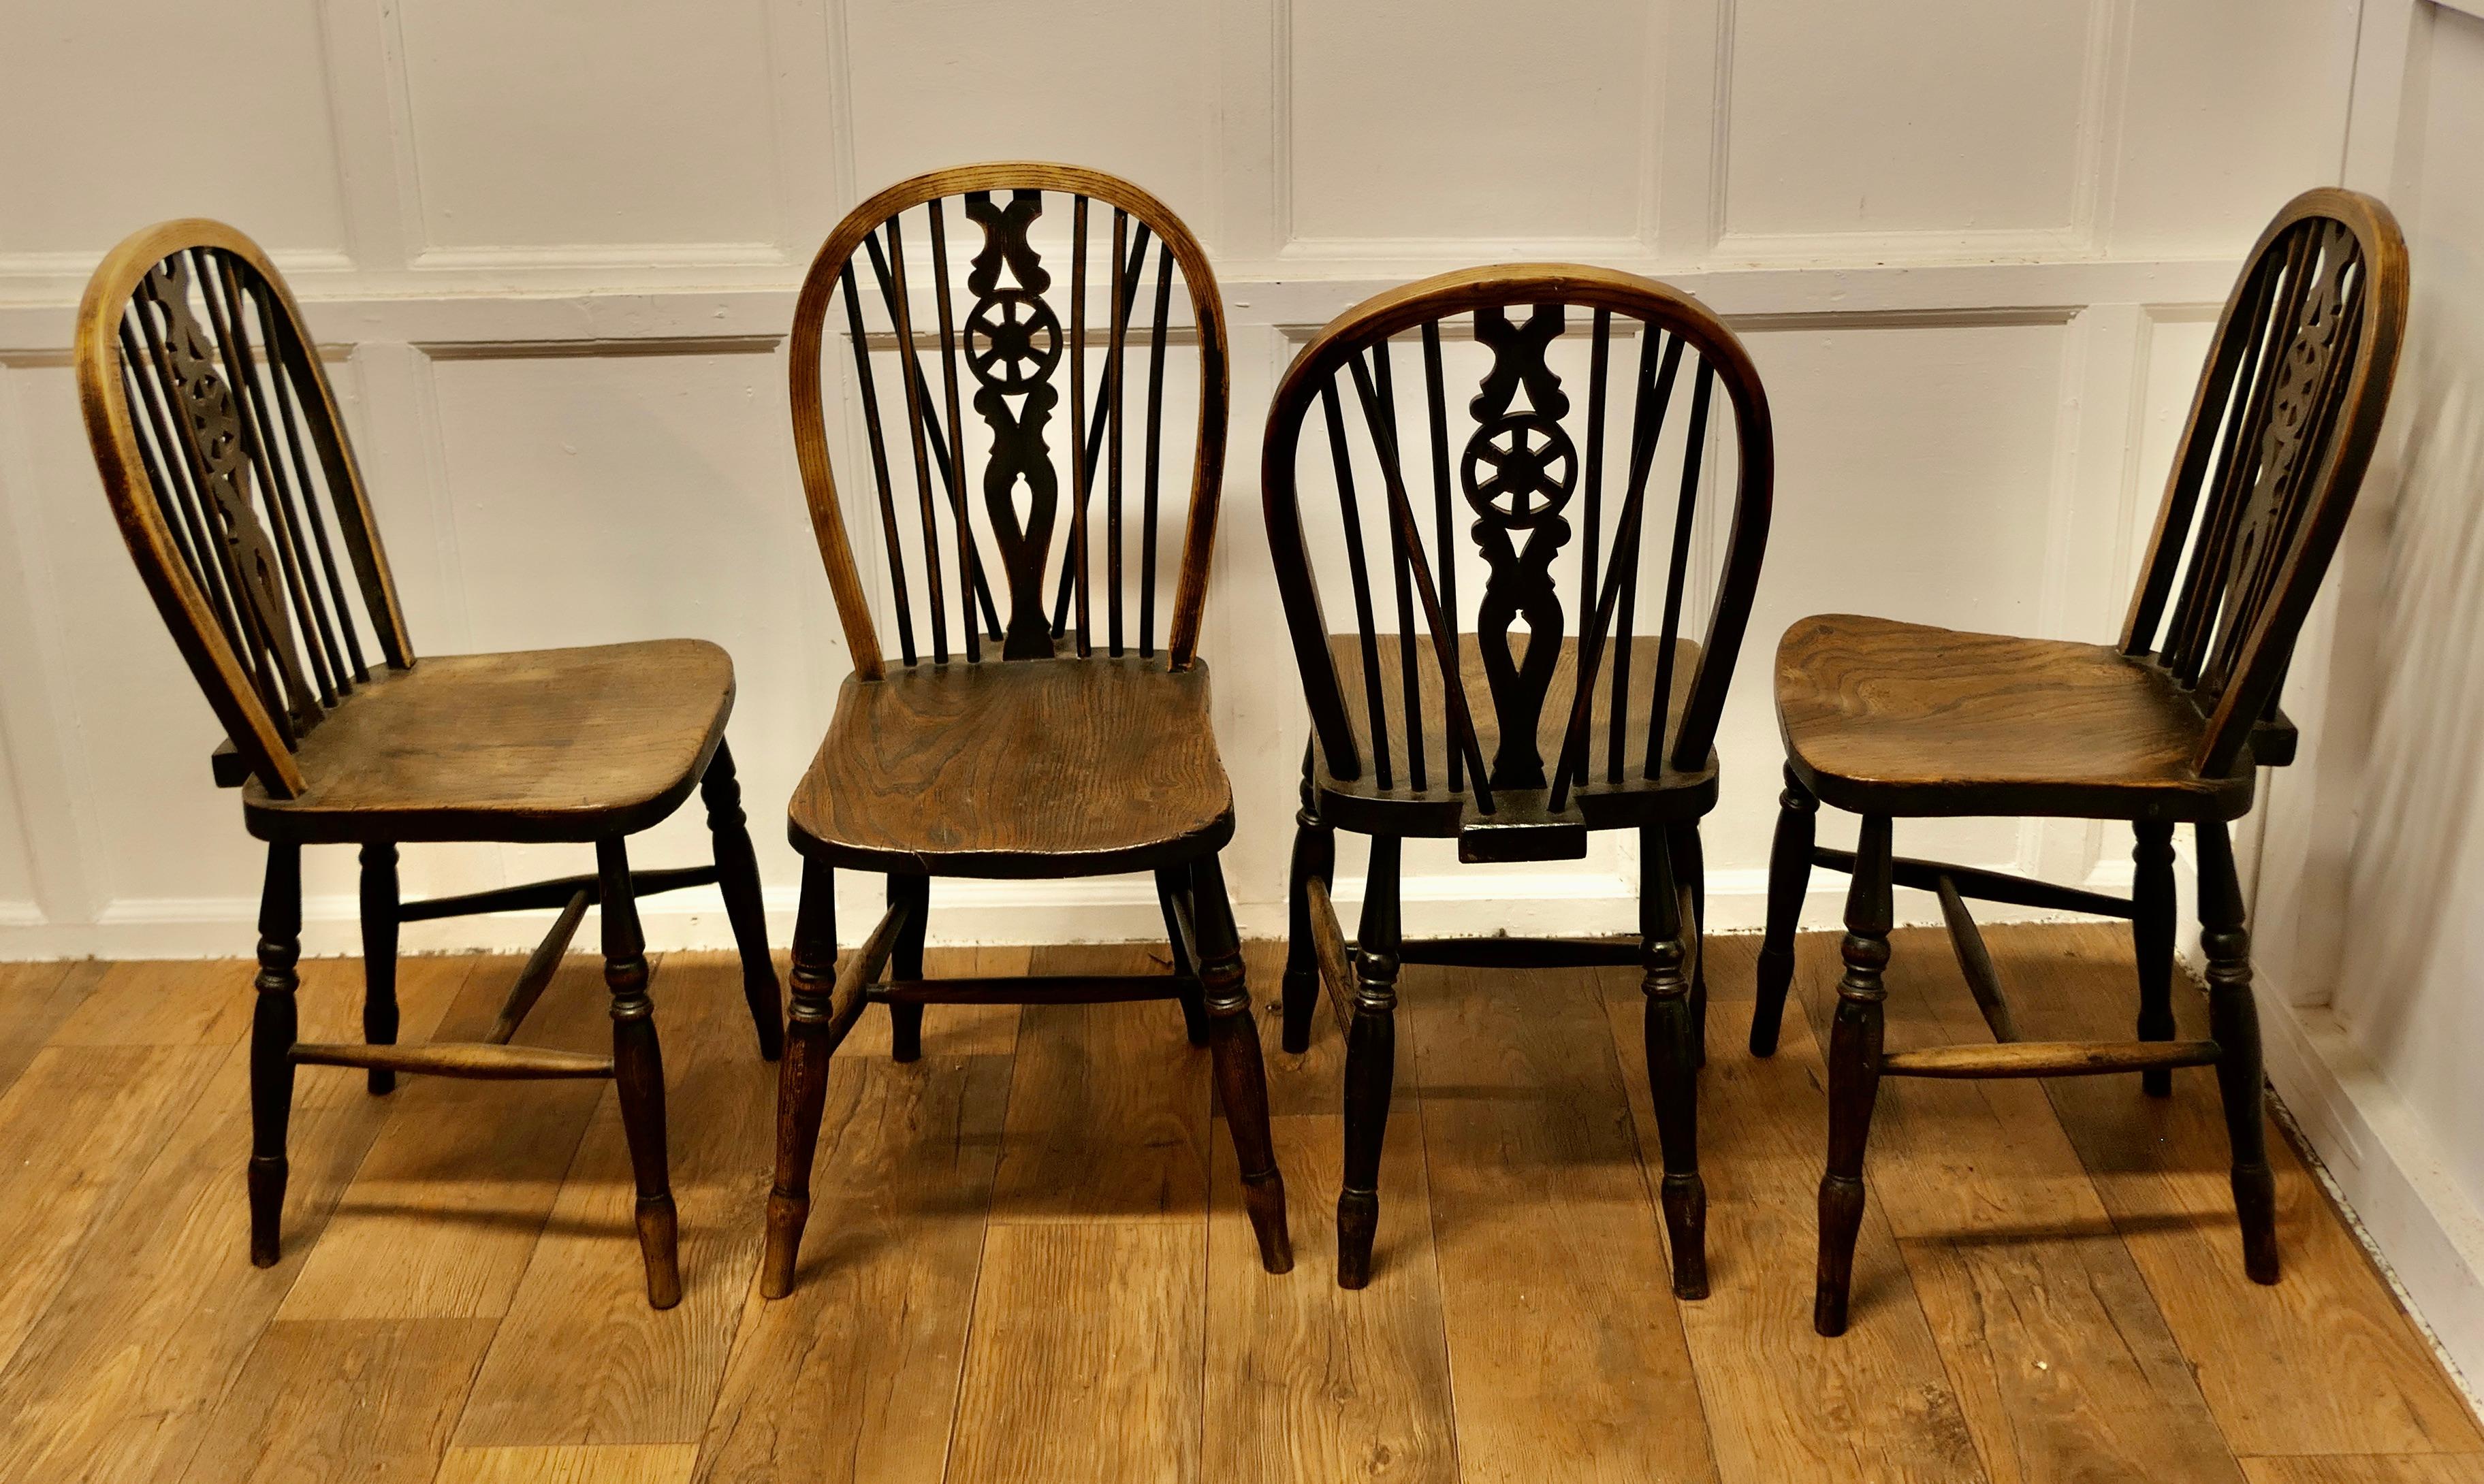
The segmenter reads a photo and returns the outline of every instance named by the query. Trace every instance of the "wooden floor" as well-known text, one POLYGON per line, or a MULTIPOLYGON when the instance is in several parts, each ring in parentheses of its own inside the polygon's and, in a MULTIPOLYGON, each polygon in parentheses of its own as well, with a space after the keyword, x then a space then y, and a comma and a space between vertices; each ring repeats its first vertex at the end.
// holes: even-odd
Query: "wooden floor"
MULTIPOLYGON (((754 1289, 773 1097, 727 958, 676 955, 657 966, 688 1297, 663 1315, 643 1307, 621 1125, 608 1085, 411 1082, 372 1100, 359 1072, 306 1070, 295 1114, 284 1262, 257 1272, 245 1259, 247 972, 236 963, 0 965, 0 1478, 11 1480, 794 1481, 1419 1480, 2219 1480, 2267 1484, 2433 1484, 2484 1479, 2484 1434, 2291 1151, 2277 1149, 2285 1281, 2263 1290, 2242 1279, 2211 1074, 2178 1072, 2174 1101, 2144 1101, 2135 1080, 1889 1084, 1881 1094, 1850 1334, 1831 1342, 1810 1333, 1813 1203, 1825 1119, 1818 1021, 1834 978, 1834 940, 1808 937, 1781 1051, 1763 1063, 1744 1052, 1753 938, 1713 943, 1714 1020, 1701 1097, 1714 1297, 1672 1301, 1646 1165, 1654 1149, 1634 972, 1407 970, 1375 1282, 1359 1295, 1335 1288, 1330 1211, 1338 1179, 1339 1036, 1325 1022, 1308 1058, 1282 1056, 1263 1022, 1299 1266, 1283 1279, 1259 1272, 1206 1069, 1170 1005, 931 1011, 921 1063, 896 1066, 875 1012, 837 1060, 798 1289, 770 1305, 754 1289)), ((2126 1037, 2133 1001, 2125 938, 2105 929, 2043 927, 1990 934, 2027 1037, 2126 1037)), ((1896 943, 1889 1045, 1985 1037, 1940 939, 1910 931, 1896 943)), ((420 958, 404 969, 405 1036, 478 1034, 516 965, 509 959, 420 958)), ((565 967, 523 1039, 591 1050, 606 1037, 600 970, 582 958, 565 967)), ((952 953, 933 972, 1132 972, 1145 948, 952 953)), ((359 965, 307 964, 304 1039, 354 1037, 359 965)), ((1276 958, 1254 947, 1254 986, 1273 995, 1276 958)))

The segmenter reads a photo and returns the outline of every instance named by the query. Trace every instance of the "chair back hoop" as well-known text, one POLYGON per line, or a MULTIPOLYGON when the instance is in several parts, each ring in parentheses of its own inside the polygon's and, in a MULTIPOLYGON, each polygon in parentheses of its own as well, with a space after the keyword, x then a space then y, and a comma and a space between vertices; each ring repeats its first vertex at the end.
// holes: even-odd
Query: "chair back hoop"
POLYGON ((242 763, 273 797, 293 797, 307 786, 292 754, 306 735, 380 663, 400 671, 414 662, 396 592, 330 383, 288 287, 252 239, 217 221, 185 218, 141 229, 113 249, 91 279, 78 312, 74 356, 83 416, 104 490, 141 576, 242 763))
POLYGON ((791 403, 799 472, 857 677, 880 679, 887 663, 830 469, 822 364, 831 300, 840 288, 868 443, 902 663, 951 661, 951 599, 963 660, 1046 658, 1067 643, 1075 654, 1125 653, 1124 421, 1133 323, 1143 286, 1153 288, 1146 349, 1143 469, 1134 568, 1136 652, 1155 655, 1157 535, 1168 344, 1194 339, 1199 361, 1199 409, 1187 519, 1164 651, 1169 668, 1187 669, 1196 656, 1220 496, 1229 390, 1225 309, 1203 248, 1170 207, 1127 180, 1081 167, 1018 160, 942 169, 895 184, 857 205, 834 229, 809 267, 796 308, 791 344, 791 403), (1088 364, 1090 202, 1111 208, 1108 304, 1099 307, 1101 377, 1091 405, 1088 364), (881 330, 896 352, 904 440, 885 437, 871 341, 881 330), (908 291, 905 214, 920 206, 932 267, 932 302, 908 291), (960 400, 961 364, 967 402, 988 432, 980 514, 971 499, 960 400), (1047 215, 1068 217, 1071 244, 1064 285, 1029 235, 1047 215), (1068 386, 1066 498, 1046 432, 1063 401, 1058 373, 1066 364, 1068 386), (952 293, 948 234, 952 226, 970 242, 981 235, 961 301, 952 293), (911 453, 913 510, 892 471, 892 443, 911 453), (1193 324, 1186 332, 1170 324, 1174 280, 1184 288, 1193 324), (867 275, 885 317, 879 332, 866 323, 867 275), (1097 635, 1091 592, 1103 586, 1102 635, 1097 635), (905 535, 911 534, 918 581, 908 584, 905 535), (938 364, 928 376, 919 352, 929 342, 938 364), (1100 585, 1093 569, 1099 547, 1107 569, 1100 585), (916 596, 929 643, 918 647, 916 596), (1104 508, 1089 516, 1100 481, 1104 508))
POLYGON ((1763 385, 1741 341, 1713 313, 1663 284, 1629 273, 1569 264, 1512 264, 1451 272, 1387 291, 1337 316, 1297 354, 1273 398, 1262 454, 1263 495, 1276 572, 1319 750, 1332 776, 1424 793, 1435 787, 1423 731, 1422 687, 1441 687, 1445 787, 1492 815, 1498 791, 1545 789, 1548 809, 1563 811, 1574 788, 1706 767, 1744 629, 1767 540, 1774 468, 1770 416, 1763 385), (1356 732, 1332 651, 1298 499, 1299 435, 1315 403, 1328 429, 1359 634, 1369 753, 1356 732), (1706 636, 1678 716, 1668 704, 1714 393, 1720 386, 1732 414, 1736 490, 1706 636), (1643 748, 1631 739, 1632 643, 1651 472, 1679 383, 1689 402, 1643 748), (1403 759, 1390 740, 1371 557, 1364 553, 1346 408, 1357 409, 1382 484, 1396 605, 1397 688, 1404 719, 1403 759), (1488 571, 1472 635, 1499 734, 1496 757, 1484 759, 1461 656, 1453 484, 1473 519, 1467 535, 1488 571), (1442 352, 1442 322, 1465 314, 1493 360, 1467 410, 1472 423, 1453 457, 1442 352), (1587 310, 1588 355, 1582 439, 1571 435, 1573 396, 1546 354, 1574 326, 1573 310, 1587 310), (1390 338, 1419 330, 1424 427, 1400 437, 1390 338), (1617 516, 1607 533, 1604 514, 1606 408, 1628 381, 1628 462, 1617 516), (1544 758, 1536 741, 1565 636, 1576 641, 1575 674, 1557 758, 1544 758), (1402 449, 1428 442, 1434 536, 1428 547, 1402 449), (1640 327, 1638 366, 1614 371, 1610 341, 1616 315, 1640 327), (1603 767, 1594 767, 1590 721, 1601 676, 1608 705, 1603 767), (1425 679, 1417 634, 1430 635, 1438 675, 1425 679), (1576 517, 1581 535, 1575 563, 1563 557, 1576 517), (1509 642, 1522 617, 1527 634, 1523 659, 1509 642), (1599 546, 1609 535, 1611 559, 1599 570, 1599 546))
POLYGON ((2403 235, 2386 204, 2362 193, 2320 187, 2294 198, 2264 229, 2221 313, 2126 620, 2120 647, 2131 656, 2151 656, 2199 701, 2209 721, 2193 763, 2204 775, 2223 776, 2240 763, 2255 722, 2273 715, 2299 630, 2329 566, 2377 441, 2394 373, 2408 304, 2408 259, 2403 235))

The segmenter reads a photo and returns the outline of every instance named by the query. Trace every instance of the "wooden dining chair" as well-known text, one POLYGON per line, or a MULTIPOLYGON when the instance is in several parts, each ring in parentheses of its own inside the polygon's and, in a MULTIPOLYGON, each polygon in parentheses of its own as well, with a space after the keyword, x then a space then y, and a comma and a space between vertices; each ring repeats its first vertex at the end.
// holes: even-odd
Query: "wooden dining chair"
POLYGON ((1335 319, 1300 351, 1275 393, 1263 454, 1264 499, 1275 567, 1312 723, 1291 875, 1283 1043, 1305 1050, 1323 984, 1346 1032, 1343 1188, 1337 1202, 1340 1285, 1367 1283, 1378 1213, 1377 1181, 1393 1076, 1395 985, 1401 965, 1627 964, 1644 970, 1645 1038, 1662 1154, 1661 1195, 1678 1296, 1705 1296, 1704 1190, 1696 1165, 1696 1082, 1705 997, 1699 940, 1705 891, 1698 822, 1717 800, 1715 733, 1765 550, 1772 486, 1772 433, 1764 387, 1740 342, 1714 315, 1662 284, 1623 272, 1558 264, 1488 267, 1438 276, 1375 296, 1335 319), (1405 941, 1400 924, 1401 840, 1454 837, 1465 862, 1580 858, 1592 830, 1636 829, 1642 854, 1639 944, 1622 946, 1507 937, 1405 941), (1354 626, 1332 631, 1307 536, 1297 466, 1302 428, 1315 408, 1326 432, 1333 506, 1354 626), (1716 570, 1705 641, 1683 636, 1696 550, 1716 549, 1701 501, 1715 478, 1711 443, 1729 452, 1735 491, 1716 570), (1338 827, 1371 838, 1359 938, 1349 954, 1329 894, 1338 827), (1444 340, 1472 335, 1490 361, 1452 436, 1444 340), (1641 634, 1637 597, 1652 557, 1664 572, 1654 634, 1641 634), (1398 396, 1396 336, 1418 338, 1420 390, 1398 396), (1478 595, 1461 604, 1458 557, 1469 543, 1487 574, 1478 595), (1552 364, 1584 330, 1584 390, 1552 364), (1626 446, 1619 490, 1606 490, 1608 424, 1626 446))
POLYGON ((1210 727, 1208 675, 1198 649, 1219 499, 1228 394, 1224 306, 1202 246, 1167 206, 1131 183, 1089 169, 1017 161, 934 171, 882 190, 844 218, 815 258, 800 294, 792 337, 792 408, 799 470, 852 663, 824 744, 790 803, 789 834, 804 859, 762 1287, 769 1298, 790 1291, 804 1226, 829 1059, 868 1003, 888 1005, 898 1061, 919 1057, 925 1005, 1179 1000, 1192 1044, 1207 1044, 1263 1266, 1279 1274, 1292 1265, 1282 1180, 1273 1154, 1259 1043, 1218 856, 1233 830, 1231 796, 1210 727), (1115 978, 923 979, 922 958, 932 877, 1051 878, 1152 872, 1171 942, 1171 973, 1115 978), (876 530, 852 540, 830 466, 823 364, 832 300, 838 301, 853 372, 846 403, 869 450, 876 530), (1196 386, 1188 519, 1174 560, 1160 563, 1160 502, 1169 475, 1167 384, 1196 386), (838 867, 885 875, 889 908, 839 972, 833 882, 838 867), (856 546, 878 549, 899 656, 887 657, 856 546), (981 425, 962 419, 961 391, 981 425))
POLYGON ((2214 1066, 2223 1100, 2246 1273, 2261 1284, 2279 1279, 2272 1175, 2264 1155, 2261 1055, 2243 904, 2227 825, 2251 808, 2256 769, 2291 762, 2297 736, 2277 699, 2299 630, 2335 551, 2383 421, 2407 309, 2407 254, 2395 222, 2382 202, 2353 192, 2319 188, 2289 202, 2262 234, 2220 317, 2120 643, 2104 645, 1975 634, 1848 614, 1808 617, 1787 631, 1776 657, 1776 704, 1788 754, 1750 1042, 1755 1055, 1772 1052, 1794 966, 1794 934, 1812 864, 1851 873, 1837 1003, 1829 1035, 1829 1156, 1821 1187, 1816 1329, 1833 1336, 1846 1326, 1853 1252, 1864 1208, 1863 1155, 1882 1077, 2017 1077, 2139 1072, 2146 1094, 2169 1095, 2173 1068, 2214 1066), (2104 1043, 2021 1041, 1968 908, 1966 898, 2130 919, 2140 985, 2135 1040, 2104 1043), (1893 854, 1892 819, 1965 815, 2048 816, 2130 822, 2136 838, 2130 900, 1893 854), (1884 1052, 1881 1030, 1893 882, 1937 893, 1961 968, 1997 1042, 1884 1052), (2171 996, 2175 923, 2174 831, 2178 823, 2195 826, 2211 1038, 2176 1041, 2171 996), (1855 852, 1814 849, 1814 817, 1822 802, 1864 816, 1855 852))
POLYGON ((781 1041, 778 986, 767 949, 756 867, 722 731, 735 694, 731 660, 716 645, 690 639, 416 660, 366 492, 319 356, 287 286, 250 238, 218 222, 180 219, 133 233, 95 271, 79 310, 75 357, 85 422, 105 490, 142 578, 229 739, 211 760, 216 783, 241 789, 246 828, 267 844, 251 1059, 253 1150, 248 1167, 254 1264, 277 1263, 294 1067, 306 1065, 365 1067, 372 1094, 390 1093, 399 1072, 493 1079, 615 1078, 637 1188, 636 1223, 652 1307, 668 1309, 680 1296, 660 1051, 635 899, 651 893, 714 882, 724 897, 763 1056, 774 1060, 781 1041), (482 1042, 396 1044, 395 957, 401 922, 545 907, 559 915, 519 976, 492 1032, 482 1042), (362 1045, 296 1040, 303 845, 359 844, 366 984, 362 1045), (398 845, 433 841, 594 844, 596 875, 429 901, 399 900, 398 845), (610 1058, 511 1043, 588 907, 599 905, 614 1039, 610 1058), (714 867, 633 873, 624 839, 667 818, 697 787, 716 845, 714 867))

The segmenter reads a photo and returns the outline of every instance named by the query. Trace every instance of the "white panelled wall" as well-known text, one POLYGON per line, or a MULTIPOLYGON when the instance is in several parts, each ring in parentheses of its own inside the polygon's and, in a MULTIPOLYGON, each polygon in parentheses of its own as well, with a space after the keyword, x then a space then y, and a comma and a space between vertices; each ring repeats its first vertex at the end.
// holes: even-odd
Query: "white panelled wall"
MULTIPOLYGON (((778 811, 821 735, 847 663, 790 457, 784 337, 801 267, 843 209, 903 175, 977 158, 1047 156, 1122 172, 1165 198, 1207 243, 1234 326, 1232 449, 1206 644, 1240 822, 1227 869, 1246 932, 1279 933, 1303 721, 1256 499, 1258 427, 1274 379, 1315 326, 1372 291, 1417 274, 1497 259, 1568 257, 1649 272, 1701 297, 1743 333, 1772 395, 1780 464, 1772 542, 1720 746, 1726 785, 1706 835, 1715 926, 1757 924, 1779 763, 1767 682, 1775 634, 1822 608, 2073 638, 2114 635, 2216 310, 2258 226, 2296 190, 2344 179, 2397 200, 2415 239, 2417 304, 2397 437, 2290 693, 2307 762, 2274 780, 2258 908, 2268 980, 2303 1009, 2271 1029, 2273 1065, 2336 1164, 2401 1170, 2411 1282, 2471 1365, 2484 1366, 2484 1126, 2470 1090, 2484 1037, 2477 801, 2484 463, 2484 26, 2465 0, 1911 0, 1833 8, 1793 0, 596 0, 130 1, 0 7, 0 956, 242 954, 252 939, 258 857, 206 767, 218 732, 134 576, 92 472, 67 359, 72 307, 91 267, 128 229, 175 214, 225 217, 275 251, 333 360, 420 653, 700 634, 731 649, 742 682, 732 731, 780 943, 796 882, 778 811)), ((1636 867, 1624 841, 1569 866, 1456 869, 1444 848, 1409 856, 1410 930, 1613 931, 1632 924, 1636 867)), ((1148 882, 935 886, 934 938, 1047 941, 1159 932, 1148 882)), ((1902 849, 2113 888, 2129 880, 2125 829, 1989 820, 1909 826, 1902 849)), ((471 889, 583 864, 575 850, 426 847, 406 851, 409 893, 471 889)), ((310 855, 311 951, 351 950, 352 859, 342 849, 310 855)), ((647 915, 660 947, 726 942, 716 904, 687 893, 647 915)), ((531 943, 537 922, 425 924, 415 947, 531 943)), ((700 858, 705 831, 693 806, 637 852, 656 865, 700 858)), ((1813 918, 1831 923, 1840 880, 1822 878, 1813 918)))

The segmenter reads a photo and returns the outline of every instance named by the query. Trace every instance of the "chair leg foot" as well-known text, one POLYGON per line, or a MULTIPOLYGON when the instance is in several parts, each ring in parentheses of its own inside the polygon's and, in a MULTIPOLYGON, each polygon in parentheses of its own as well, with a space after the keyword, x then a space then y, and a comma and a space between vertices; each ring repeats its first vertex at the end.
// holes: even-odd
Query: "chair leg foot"
POLYGON ((1821 1242, 1816 1286, 1814 1327, 1817 1334, 1829 1337, 1841 1336, 1847 1329, 1853 1252, 1858 1238, 1865 1201, 1864 1184, 1858 1177, 1824 1175, 1818 1193, 1818 1217, 1821 1242))
POLYGON ((800 1243, 810 1211, 810 1179, 824 1111, 828 1069, 834 1051, 831 1021, 836 954, 833 868, 820 861, 805 861, 792 958, 791 1010, 785 1057, 779 1066, 774 1177, 767 1204, 760 1283, 764 1299, 783 1298, 793 1289, 800 1243))
POLYGON ((282 1155, 254 1155, 248 1162, 247 1180, 251 1224, 250 1256, 253 1266, 260 1268, 274 1267, 281 1259, 281 1219, 288 1174, 288 1161, 282 1155))
MULTIPOLYGON (((1167 875, 1169 887, 1186 898, 1195 939, 1186 949, 1197 968, 1217 1089, 1234 1147, 1245 1209, 1254 1228, 1263 1268, 1274 1275, 1288 1272, 1293 1262, 1283 1186, 1275 1156, 1261 1048, 1238 940, 1219 862, 1212 855, 1167 875)), ((1177 952, 1182 952, 1178 916, 1174 931, 1177 952)))
POLYGON ((1369 1283, 1379 1206, 1376 1191, 1357 1191, 1349 1189, 1341 1192, 1336 1204, 1337 1264, 1337 1284, 1344 1289, 1362 1289, 1369 1283))

